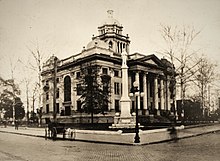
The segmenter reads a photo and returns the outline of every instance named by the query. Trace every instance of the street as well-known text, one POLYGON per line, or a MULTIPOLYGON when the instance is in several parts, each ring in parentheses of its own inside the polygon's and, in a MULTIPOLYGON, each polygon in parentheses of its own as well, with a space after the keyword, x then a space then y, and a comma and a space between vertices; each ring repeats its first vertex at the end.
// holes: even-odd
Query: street
POLYGON ((127 146, 123 145, 103 144, 85 142, 75 141, 60 141, 44 140, 43 138, 24 136, 12 134, 4 133, 0 133, 0 160, 3 161, 9 160, 24 161, 45 161, 43 160, 52 161, 66 161, 70 160, 85 161, 92 160, 96 161, 98 160, 102 161, 109 160, 115 161, 119 160, 152 161, 207 161, 211 160, 214 161, 220 161, 220 132, 218 132, 185 139, 182 139, 177 142, 168 142, 164 143, 140 146, 127 146))

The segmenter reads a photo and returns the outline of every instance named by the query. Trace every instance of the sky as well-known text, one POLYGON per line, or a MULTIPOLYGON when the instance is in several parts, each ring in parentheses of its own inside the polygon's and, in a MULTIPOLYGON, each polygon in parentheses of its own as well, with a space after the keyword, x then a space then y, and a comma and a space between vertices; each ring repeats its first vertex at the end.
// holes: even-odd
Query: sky
MULTIPOLYGON (((11 68, 14 72, 14 78, 18 81, 22 82, 25 77, 31 78, 32 74, 23 66, 33 62, 33 58, 28 49, 34 50, 38 47, 45 59, 52 55, 56 55, 60 59, 62 59, 81 52, 84 47, 91 41, 92 35, 98 35, 97 27, 107 18, 107 10, 114 10, 114 16, 123 26, 123 35, 128 34, 131 40, 130 49, 130 53, 138 52, 147 55, 163 49, 163 40, 160 31, 161 24, 181 27, 184 26, 193 26, 196 31, 201 31, 193 46, 196 51, 198 48, 200 53, 205 55, 220 66, 220 1, 218 0, 127 0, 38 0, 0 0, 0 76, 6 79, 11 78, 11 68)), ((162 57, 160 54, 158 57, 162 57)))

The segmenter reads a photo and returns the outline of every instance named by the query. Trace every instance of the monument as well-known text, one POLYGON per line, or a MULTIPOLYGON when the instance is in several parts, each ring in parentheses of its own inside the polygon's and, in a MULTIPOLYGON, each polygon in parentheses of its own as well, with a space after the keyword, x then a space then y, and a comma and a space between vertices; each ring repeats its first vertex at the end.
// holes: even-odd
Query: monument
POLYGON ((122 60, 122 67, 121 65, 122 73, 122 95, 120 100, 121 108, 121 112, 119 115, 117 112, 114 118, 114 124, 111 124, 113 125, 109 127, 112 128, 134 128, 135 126, 135 116, 131 116, 130 110, 131 105, 131 101, 129 96, 128 87, 128 74, 127 57, 127 53, 124 49, 122 53, 121 52, 122 60))

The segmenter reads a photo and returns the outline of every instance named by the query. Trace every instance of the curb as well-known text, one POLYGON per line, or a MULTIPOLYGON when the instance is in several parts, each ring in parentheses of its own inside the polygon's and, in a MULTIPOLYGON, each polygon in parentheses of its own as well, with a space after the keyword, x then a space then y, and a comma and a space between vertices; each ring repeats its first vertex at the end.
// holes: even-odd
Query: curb
MULTIPOLYGON (((125 143, 109 142, 101 141, 85 140, 77 139, 63 138, 59 137, 54 140, 55 142, 56 140, 71 141, 86 142, 93 143, 110 144, 116 145, 133 146, 149 145, 156 144, 164 143, 174 141, 173 139, 169 139, 158 141, 146 143, 125 143)), ((176 138, 176 140, 186 139, 188 138, 204 135, 212 133, 219 132, 220 130, 220 129, 218 130, 217 130, 201 133, 197 134, 193 134, 189 136, 179 137, 176 138)), ((17 135, 29 136, 32 137, 45 138, 45 136, 39 135, 30 134, 14 132, 2 131, 0 129, 0 132, 5 133, 9 133, 17 135)), ((47 138, 50 140, 53 140, 49 138, 47 138)))
POLYGON ((4 133, 8 133, 13 134, 26 136, 35 137, 39 137, 46 138, 44 136, 31 134, 21 133, 14 132, 2 131, 0 129, 0 132, 4 133))

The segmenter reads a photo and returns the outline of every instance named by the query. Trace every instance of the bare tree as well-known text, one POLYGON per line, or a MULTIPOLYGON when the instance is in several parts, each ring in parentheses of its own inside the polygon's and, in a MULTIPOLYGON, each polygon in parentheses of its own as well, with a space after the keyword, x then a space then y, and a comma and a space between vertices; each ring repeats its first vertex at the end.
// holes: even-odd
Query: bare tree
POLYGON ((210 90, 209 88, 212 82, 215 81, 216 76, 215 72, 216 64, 214 64, 207 59, 208 58, 203 57, 197 67, 197 71, 195 75, 194 73, 194 82, 199 89, 199 96, 201 104, 201 107, 203 111, 203 116, 205 111, 209 106, 210 101, 209 98, 209 94, 210 90))
POLYGON ((197 36, 200 34, 200 31, 196 32, 196 30, 192 27, 187 27, 183 26, 182 28, 161 25, 161 34, 167 46, 167 47, 162 54, 164 54, 168 56, 171 61, 171 63, 175 64, 175 70, 177 74, 178 72, 177 82, 177 86, 180 85, 180 96, 182 101, 181 106, 183 107, 185 96, 187 84, 192 80, 190 79, 195 73, 195 68, 198 64, 200 60, 193 61, 193 56, 199 51, 196 51, 192 49, 192 45, 197 36))
MULTIPOLYGON (((36 91, 35 92, 38 96, 38 108, 36 109, 41 109, 41 96, 42 94, 41 89, 42 91, 41 80, 42 82, 41 75, 42 69, 44 58, 43 52, 41 52, 39 47, 38 44, 37 44, 35 48, 36 49, 32 49, 28 47, 27 48, 31 55, 34 60, 35 63, 29 63, 27 67, 33 71, 37 74, 37 81, 35 82, 36 86, 34 87, 36 87, 36 91)), ((41 124, 41 120, 39 120, 39 124, 40 122, 41 124)), ((35 100, 37 99, 35 98, 34 98, 35 100)), ((38 125, 41 126, 40 124, 38 125)))

